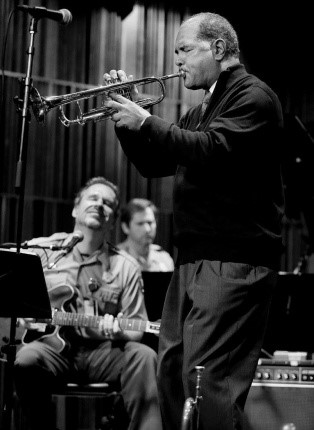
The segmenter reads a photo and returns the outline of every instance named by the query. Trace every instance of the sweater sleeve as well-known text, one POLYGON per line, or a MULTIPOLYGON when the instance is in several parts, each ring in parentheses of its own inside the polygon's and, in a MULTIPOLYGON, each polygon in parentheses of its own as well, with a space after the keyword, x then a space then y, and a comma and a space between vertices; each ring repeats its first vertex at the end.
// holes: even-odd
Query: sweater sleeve
POLYGON ((121 129, 116 128, 116 133, 122 148, 127 157, 137 169, 143 177, 152 178, 171 176, 175 174, 176 170, 176 165, 175 158, 170 153, 167 148, 162 148, 159 144, 157 138, 157 143, 153 142, 149 137, 147 138, 140 132, 136 133, 121 129))
POLYGON ((150 142, 150 146, 157 147, 178 165, 199 167, 207 165, 209 161, 214 161, 229 154, 235 153, 239 155, 250 152, 260 144, 278 128, 278 121, 280 117, 275 100, 265 89, 257 86, 251 86, 238 93, 235 99, 229 101, 217 116, 209 111, 207 121, 205 120, 203 126, 196 131, 198 116, 196 110, 185 116, 177 126, 155 116, 148 117, 141 128, 141 134, 150 142))
POLYGON ((126 130, 116 129, 117 134, 126 155, 144 177, 157 177, 175 175, 177 165, 188 167, 199 168, 207 168, 209 163, 214 163, 218 160, 229 158, 234 155, 241 156, 248 156, 264 145, 270 144, 275 138, 274 134, 278 128, 281 114, 279 102, 267 88, 257 84, 245 86, 235 93, 229 95, 217 112, 216 106, 210 106, 205 119, 198 128, 199 109, 193 108, 184 115, 177 125, 153 115, 146 119, 139 132, 135 133, 126 130))

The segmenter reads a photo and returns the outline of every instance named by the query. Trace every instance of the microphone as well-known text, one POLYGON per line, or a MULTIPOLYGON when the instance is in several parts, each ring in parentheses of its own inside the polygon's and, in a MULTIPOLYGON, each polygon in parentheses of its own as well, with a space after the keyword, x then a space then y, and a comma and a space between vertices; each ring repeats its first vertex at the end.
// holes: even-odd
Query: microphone
POLYGON ((65 249, 67 254, 68 253, 73 249, 76 244, 80 242, 84 239, 84 235, 83 234, 80 230, 75 230, 77 231, 74 231, 73 235, 69 243, 61 247, 64 251, 65 249))
POLYGON ((73 235, 70 241, 67 245, 61 247, 62 253, 60 253, 52 263, 48 264, 48 269, 53 269, 56 265, 56 263, 60 260, 72 250, 76 244, 80 242, 84 239, 84 235, 83 234, 80 230, 75 230, 77 231, 74 231, 73 235))
POLYGON ((33 7, 25 5, 18 5, 17 8, 18 9, 24 12, 27 12, 36 19, 45 18, 51 19, 56 21, 62 24, 62 25, 66 25, 70 23, 72 20, 72 16, 71 12, 67 9, 53 10, 42 7, 37 6, 33 7))

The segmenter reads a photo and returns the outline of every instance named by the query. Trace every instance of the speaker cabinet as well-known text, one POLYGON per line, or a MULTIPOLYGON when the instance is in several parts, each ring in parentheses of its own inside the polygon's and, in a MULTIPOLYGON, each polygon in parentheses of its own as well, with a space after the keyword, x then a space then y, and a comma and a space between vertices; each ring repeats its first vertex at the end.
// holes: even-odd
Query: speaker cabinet
POLYGON ((314 430, 314 384, 310 384, 298 383, 294 384, 290 383, 273 383, 253 382, 248 397, 245 408, 245 430, 289 430, 294 426, 288 426, 289 423, 294 424, 296 430, 314 430))

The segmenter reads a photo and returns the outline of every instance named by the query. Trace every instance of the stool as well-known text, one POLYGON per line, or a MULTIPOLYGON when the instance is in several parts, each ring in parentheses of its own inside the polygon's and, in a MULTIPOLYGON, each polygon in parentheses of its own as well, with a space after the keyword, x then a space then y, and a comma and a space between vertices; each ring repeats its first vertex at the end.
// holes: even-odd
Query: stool
POLYGON ((53 393, 53 401, 55 408, 55 415, 56 417, 55 426, 61 430, 121 430, 126 428, 126 414, 124 410, 122 398, 121 394, 117 391, 108 383, 95 383, 83 385, 70 383, 63 389, 53 393))

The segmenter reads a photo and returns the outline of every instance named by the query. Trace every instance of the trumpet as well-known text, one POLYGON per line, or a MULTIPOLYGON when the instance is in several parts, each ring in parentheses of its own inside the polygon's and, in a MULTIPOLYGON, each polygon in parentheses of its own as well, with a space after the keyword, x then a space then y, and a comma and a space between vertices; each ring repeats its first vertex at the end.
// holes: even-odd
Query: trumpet
POLYGON ((201 385, 201 381, 202 373, 205 369, 204 366, 196 366, 195 369, 197 373, 196 380, 196 389, 195 398, 191 397, 187 398, 185 401, 182 416, 181 426, 181 430, 198 430, 199 426, 199 421, 200 401, 202 400, 202 396, 200 395, 201 385))
POLYGON ((89 121, 100 121, 111 117, 115 110, 102 105, 100 107, 94 108, 85 113, 81 109, 79 101, 94 98, 92 97, 102 96, 102 100, 107 100, 112 92, 118 93, 131 100, 145 109, 159 103, 164 99, 166 91, 163 81, 177 77, 183 77, 185 72, 180 72, 167 75, 160 77, 148 77, 140 79, 128 81, 111 83, 107 85, 93 88, 73 93, 56 96, 42 97, 39 93, 36 88, 32 87, 30 91, 30 103, 32 107, 33 113, 38 122, 44 122, 48 112, 55 108, 59 108, 59 118, 63 125, 68 127, 72 124, 78 124, 83 125, 89 121), (160 92, 159 96, 155 98, 149 97, 143 97, 136 100, 132 100, 132 88, 137 87, 153 83, 158 84, 160 92), (78 112, 76 118, 70 119, 65 115, 64 106, 73 102, 77 102, 78 112))

